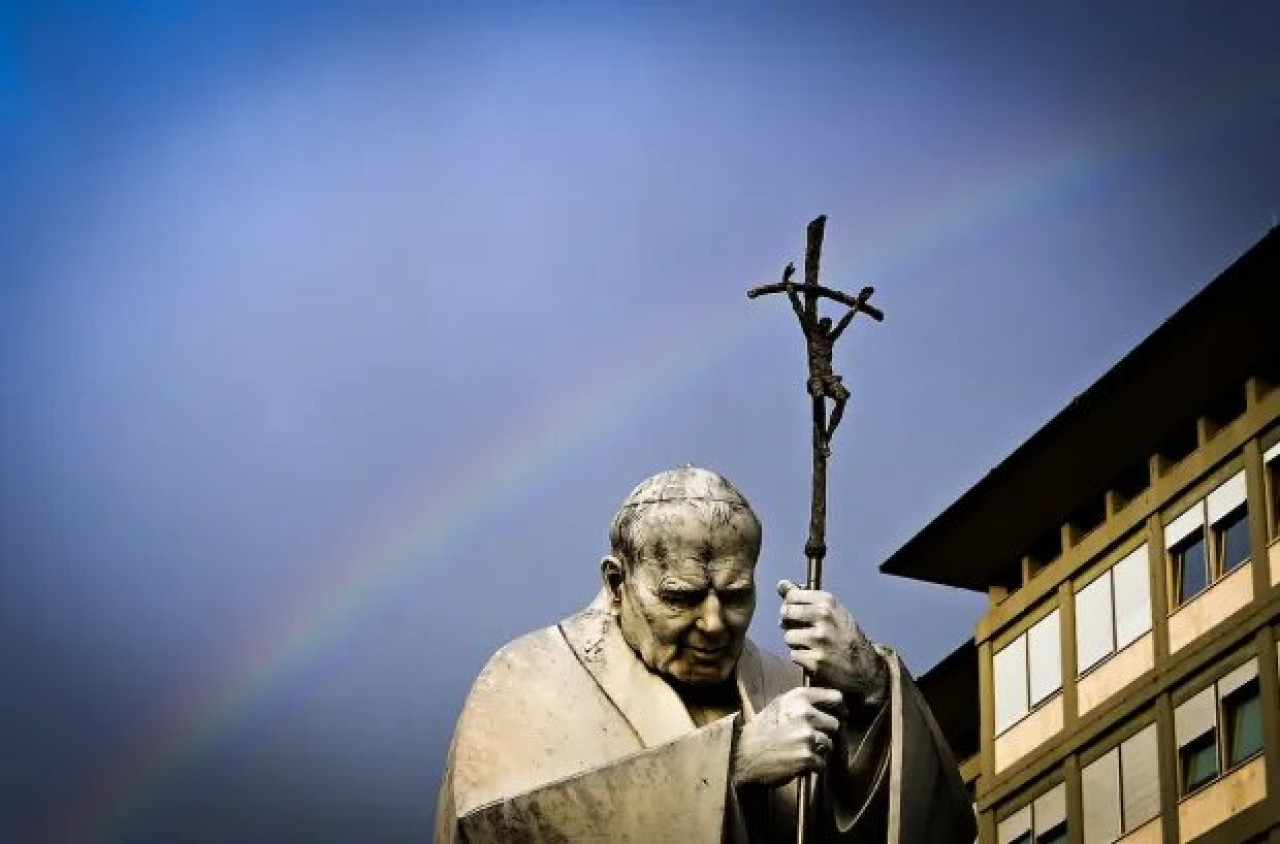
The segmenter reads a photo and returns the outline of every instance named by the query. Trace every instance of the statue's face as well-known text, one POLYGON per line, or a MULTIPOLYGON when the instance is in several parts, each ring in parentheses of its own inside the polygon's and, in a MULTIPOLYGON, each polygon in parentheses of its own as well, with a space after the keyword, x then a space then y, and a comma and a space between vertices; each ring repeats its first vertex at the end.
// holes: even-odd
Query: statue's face
MULTIPOLYGON (((761 539, 757 522, 745 513, 716 517, 688 503, 670 503, 650 509, 637 525, 638 558, 625 572, 619 564, 613 568, 619 581, 609 583, 623 636, 651 670, 679 681, 697 685, 718 683, 729 678, 740 655, 755 606, 754 571, 761 539)), ((609 562, 606 558, 606 578, 609 582, 609 562)))

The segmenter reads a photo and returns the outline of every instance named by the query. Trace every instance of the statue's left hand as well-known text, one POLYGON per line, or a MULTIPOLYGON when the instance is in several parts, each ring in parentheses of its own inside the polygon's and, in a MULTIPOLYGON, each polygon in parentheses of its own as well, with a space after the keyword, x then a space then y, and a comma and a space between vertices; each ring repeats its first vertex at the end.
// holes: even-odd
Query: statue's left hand
POLYGON ((783 600, 780 615, 785 641, 791 651, 792 661, 809 671, 817 684, 842 691, 851 707, 877 708, 888 696, 889 679, 887 666, 847 609, 829 592, 803 589, 791 581, 779 581, 777 589, 783 600))

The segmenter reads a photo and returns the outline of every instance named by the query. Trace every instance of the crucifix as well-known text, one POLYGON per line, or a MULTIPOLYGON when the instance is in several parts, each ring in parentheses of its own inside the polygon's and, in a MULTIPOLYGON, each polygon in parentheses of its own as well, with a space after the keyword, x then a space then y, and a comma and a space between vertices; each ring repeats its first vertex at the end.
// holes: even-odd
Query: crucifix
MULTIPOLYGON (((826 219, 825 214, 808 223, 803 283, 798 285, 792 279, 796 268, 790 262, 784 270, 781 282, 756 287, 748 291, 748 298, 785 292, 805 336, 808 365, 807 391, 811 399, 812 427, 812 490, 809 533, 805 548, 807 563, 806 589, 821 590, 822 566, 827 550, 825 542, 826 516, 826 474, 832 436, 841 422, 850 393, 833 369, 834 344, 859 312, 879 322, 884 320, 884 313, 869 303, 874 288, 865 286, 856 297, 819 285, 819 266, 826 219), (824 298, 845 306, 847 310, 834 325, 831 318, 819 315, 819 301, 824 298)), ((802 844, 807 840, 809 803, 817 778, 808 776, 800 779, 797 822, 797 841, 802 844)), ((811 678, 806 670, 803 685, 810 686, 811 678)))

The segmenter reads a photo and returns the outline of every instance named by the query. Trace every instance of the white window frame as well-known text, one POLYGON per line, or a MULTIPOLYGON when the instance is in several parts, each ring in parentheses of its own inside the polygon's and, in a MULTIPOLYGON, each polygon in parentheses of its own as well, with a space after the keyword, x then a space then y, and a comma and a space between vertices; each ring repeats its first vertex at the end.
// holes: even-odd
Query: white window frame
POLYGON ((993 653, 993 685, 995 689, 995 732, 998 736, 1062 693, 1062 669, 1060 608, 1056 607, 993 653), (1021 702, 1009 713, 1002 713, 998 702, 1002 699, 1002 677, 999 667, 1003 662, 1001 655, 1018 656, 1018 648, 1021 652, 1021 702), (1033 660, 1033 642, 1042 638, 1052 645, 1053 661, 1051 665, 1039 664, 1033 660))
MULTIPOLYGON (((1171 604, 1177 601, 1180 583, 1180 573, 1174 550, 1198 530, 1202 532, 1207 569, 1206 588, 1173 607, 1172 612, 1205 592, 1225 576, 1219 561, 1218 545, 1220 541, 1217 528, 1222 521, 1242 506, 1248 506, 1245 472, 1242 468, 1164 526, 1165 558, 1171 604)), ((1250 561, 1251 555, 1242 562, 1241 567, 1250 561)))
POLYGON ((1264 481, 1266 499, 1265 503, 1267 516, 1268 542, 1273 543, 1280 538, 1280 487, 1280 462, 1280 440, 1270 447, 1263 453, 1264 481))
POLYGON ((1040 794, 1032 800, 1000 820, 997 825, 997 842, 1014 842, 1029 833, 1032 844, 1048 833, 1067 823, 1065 783, 1060 782, 1040 794))
POLYGON ((1106 662, 1116 654, 1152 630, 1152 618, 1149 576, 1149 545, 1144 542, 1112 565, 1092 580, 1074 591, 1077 610, 1075 618, 1076 626, 1075 635, 1077 658, 1077 676, 1083 676, 1106 662), (1080 596, 1090 590, 1104 589, 1107 597, 1106 621, 1109 625, 1107 650, 1087 664, 1079 656, 1085 651, 1083 637, 1087 630, 1086 624, 1082 624, 1080 596), (1120 607, 1117 602, 1116 571, 1123 567, 1129 568, 1136 567, 1141 572, 1145 605, 1144 625, 1122 636, 1120 607))
MULTIPOLYGON (((1087 799, 1089 795, 1085 792, 1084 783, 1089 770, 1109 757, 1114 756, 1111 766, 1105 773, 1110 774, 1111 786, 1115 799, 1113 807, 1118 833, 1113 837, 1097 844, 1108 844, 1129 835, 1161 814, 1158 783, 1156 787, 1157 800, 1154 813, 1142 818, 1130 818, 1126 798, 1126 746, 1143 736, 1150 736, 1151 750, 1156 756, 1157 778, 1158 772, 1159 741, 1154 721, 1146 724, 1081 767, 1082 818, 1088 814, 1087 799)), ((1082 836, 1089 831, 1087 824, 1081 831, 1082 836)), ((1086 840, 1085 844, 1096 844, 1086 840)))
POLYGON ((1175 754, 1177 770, 1177 792, 1181 800, 1212 785, 1265 753, 1265 746, 1249 757, 1231 764, 1227 745, 1224 700, 1234 692, 1251 682, 1259 681, 1259 660, 1255 657, 1241 664, 1180 702, 1174 709, 1175 721, 1175 754), (1178 719, 1178 713, 1185 705, 1206 694, 1212 699, 1214 744, 1217 758, 1217 775, 1190 792, 1183 791, 1185 785, 1182 781, 1182 748, 1209 731, 1208 729, 1196 730, 1184 728, 1178 719))

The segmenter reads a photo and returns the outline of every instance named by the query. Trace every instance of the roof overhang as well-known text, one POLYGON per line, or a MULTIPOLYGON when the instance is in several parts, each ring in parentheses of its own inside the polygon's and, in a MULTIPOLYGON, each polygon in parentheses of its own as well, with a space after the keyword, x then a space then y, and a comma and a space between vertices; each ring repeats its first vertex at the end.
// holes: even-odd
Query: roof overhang
POLYGON ((1121 469, 1149 456, 1172 431, 1194 418, 1206 404, 1254 373, 1259 363, 1280 353, 1280 228, 1275 228, 1058 414, 882 564, 884 573, 984 592, 1007 574, 1009 565, 1055 524, 1062 524, 1082 502, 1105 491, 1121 469))

